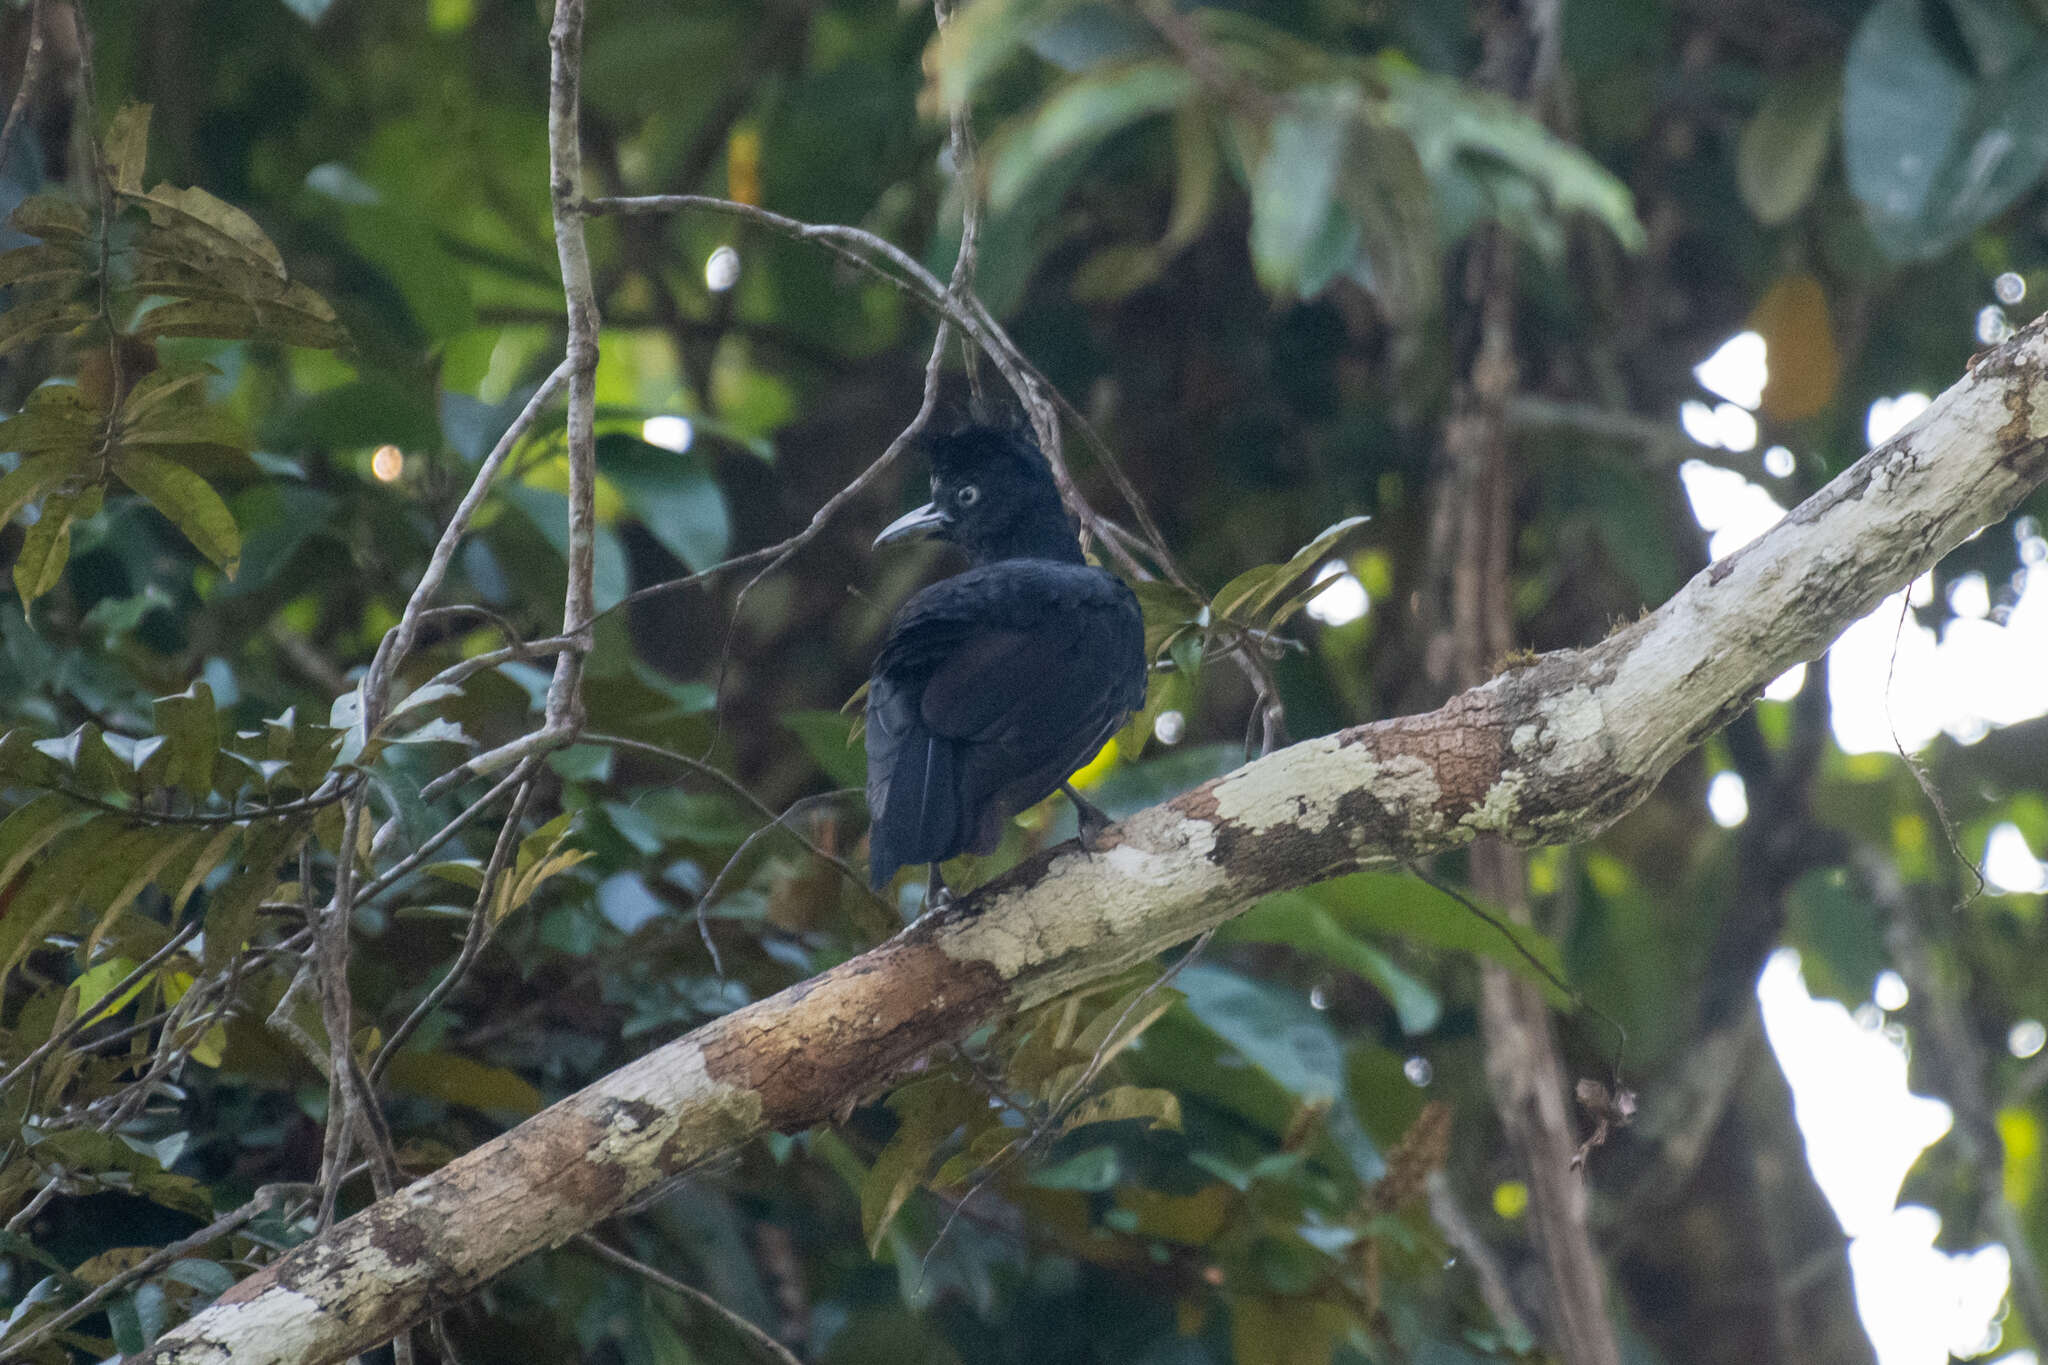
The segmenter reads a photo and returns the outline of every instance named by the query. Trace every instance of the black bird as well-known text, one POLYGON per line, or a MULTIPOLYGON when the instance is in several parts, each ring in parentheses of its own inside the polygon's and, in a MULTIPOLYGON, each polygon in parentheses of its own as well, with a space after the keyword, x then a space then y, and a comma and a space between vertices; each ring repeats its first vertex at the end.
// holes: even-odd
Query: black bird
POLYGON ((929 906, 948 898, 937 864, 964 851, 993 852, 1009 818, 1060 788, 1075 802, 1084 841, 1091 843, 1109 820, 1066 781, 1144 703, 1147 677, 1141 610, 1131 590, 1109 572, 1087 563, 1043 455, 1025 430, 973 426, 925 441, 932 468, 932 501, 885 527, 874 545, 931 535, 961 546, 973 567, 921 590, 898 613, 872 670, 866 720, 871 883, 879 890, 903 864, 930 863, 929 906))

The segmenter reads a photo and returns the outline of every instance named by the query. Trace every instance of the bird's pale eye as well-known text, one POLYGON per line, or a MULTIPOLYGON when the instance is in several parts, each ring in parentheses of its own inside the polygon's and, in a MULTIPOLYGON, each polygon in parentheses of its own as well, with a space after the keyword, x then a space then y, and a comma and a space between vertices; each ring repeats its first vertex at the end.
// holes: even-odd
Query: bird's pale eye
POLYGON ((957 504, 963 508, 973 506, 979 499, 980 494, 977 486, 969 484, 960 488, 956 495, 957 504))

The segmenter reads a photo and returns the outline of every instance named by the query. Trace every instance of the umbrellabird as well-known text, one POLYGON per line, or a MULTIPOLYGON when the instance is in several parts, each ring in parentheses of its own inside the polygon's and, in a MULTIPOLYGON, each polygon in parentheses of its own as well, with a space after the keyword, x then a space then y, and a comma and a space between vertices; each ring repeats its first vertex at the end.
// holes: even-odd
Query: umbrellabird
POLYGON ((1111 573, 1088 563, 1041 450, 1024 429, 976 425, 923 442, 931 463, 931 501, 886 526, 874 544, 932 536, 959 546, 971 567, 921 590, 898 611, 872 670, 866 720, 871 883, 879 890, 904 864, 929 863, 928 908, 949 898, 938 865, 960 852, 993 852, 1009 818, 1062 788, 1075 804, 1084 843, 1092 844, 1109 821, 1067 781, 1145 702, 1147 672, 1141 611, 1132 591, 1111 573))

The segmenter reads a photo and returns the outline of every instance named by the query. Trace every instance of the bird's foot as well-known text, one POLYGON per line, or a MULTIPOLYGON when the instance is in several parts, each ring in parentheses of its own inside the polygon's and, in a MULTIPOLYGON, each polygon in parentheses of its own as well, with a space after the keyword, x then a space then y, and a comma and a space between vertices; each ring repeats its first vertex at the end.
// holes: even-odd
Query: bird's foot
POLYGON ((1062 782, 1061 787, 1074 806, 1077 816, 1079 839, 1085 849, 1092 853, 1101 851, 1103 844, 1103 836, 1113 822, 1110 816, 1085 798, 1068 782, 1062 782))
POLYGON ((930 913, 948 906, 954 900, 954 894, 944 881, 939 865, 935 863, 929 865, 929 874, 924 906, 924 913, 930 913))

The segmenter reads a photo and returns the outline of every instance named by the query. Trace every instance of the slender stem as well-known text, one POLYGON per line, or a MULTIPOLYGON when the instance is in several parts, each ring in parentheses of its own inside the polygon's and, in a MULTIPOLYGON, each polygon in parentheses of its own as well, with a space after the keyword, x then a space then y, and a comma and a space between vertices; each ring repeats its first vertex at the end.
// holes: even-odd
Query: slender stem
POLYGON ((611 1264, 628 1271, 667 1291, 686 1298, 711 1312, 735 1331, 757 1353, 778 1365, 803 1365, 798 1357, 758 1326, 703 1291, 676 1279, 601 1241, 591 1233, 580 1233, 575 1239, 576 1245, 611 1264))
MULTIPOLYGON (((118 1001, 133 987, 144 980, 199 932, 204 920, 194 919, 181 928, 160 948, 102 996, 101 1001, 118 1001)), ((110 1013, 102 1015, 103 1006, 97 1001, 92 1009, 65 1029, 42 1044, 0 1078, 0 1095, 4 1093, 23 1072, 37 1064, 52 1051, 67 1044, 103 1017, 111 1017, 110 1013)))
POLYGON ((366 731, 373 730, 382 719, 391 678, 411 650, 424 615, 441 586, 460 542, 510 453, 568 377, 570 361, 566 359, 547 376, 500 437, 479 468, 467 492, 445 526, 423 574, 411 594, 399 622, 386 633, 362 683, 363 715, 366 731))
POLYGON ((448 971, 393 1031, 372 1062, 367 1078, 373 1094, 390 1062, 417 1028, 459 985, 473 962, 487 943, 495 924, 490 909, 497 885, 518 846, 520 824, 533 789, 532 775, 539 759, 526 759, 518 775, 523 778, 497 839, 477 893, 461 949, 448 971))
POLYGON ((30 25, 20 82, 0 131, 0 167, 4 167, 27 108, 33 98, 43 72, 47 22, 46 15, 48 0, 32 0, 30 11, 30 25))
POLYGON ((595 376, 599 353, 599 318, 578 194, 582 172, 579 99, 584 12, 584 0, 557 0, 550 36, 551 60, 549 118, 550 181, 554 229, 567 309, 569 383, 567 424, 569 469, 567 578, 562 633, 577 643, 559 656, 546 701, 546 729, 573 731, 581 722, 580 680, 595 615, 594 598, 595 376))

